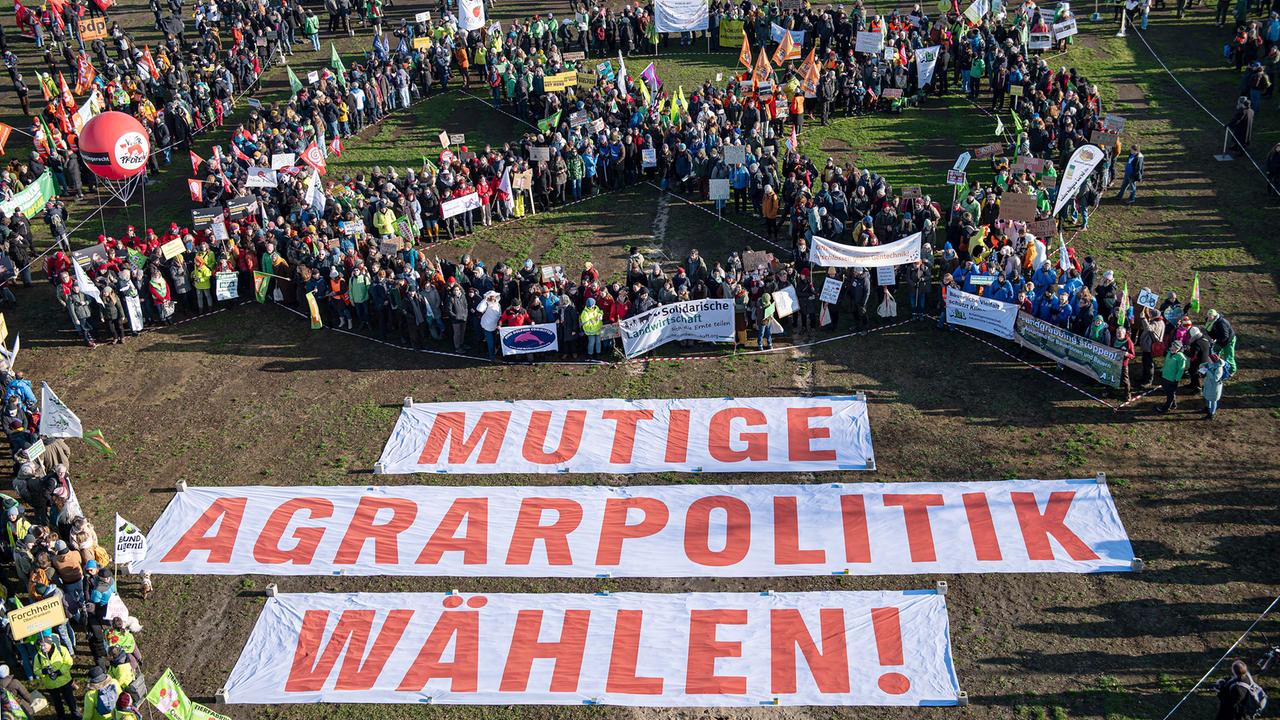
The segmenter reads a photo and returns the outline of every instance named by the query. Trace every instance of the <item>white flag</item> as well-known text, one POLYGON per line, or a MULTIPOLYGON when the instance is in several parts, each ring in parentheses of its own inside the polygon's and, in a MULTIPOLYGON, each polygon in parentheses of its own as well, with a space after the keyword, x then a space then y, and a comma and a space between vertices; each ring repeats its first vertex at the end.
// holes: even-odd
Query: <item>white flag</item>
POLYGON ((458 0, 458 20, 460 29, 467 32, 484 27, 486 19, 483 0, 458 0))
POLYGON ((2 343, 0 346, 0 355, 3 355, 8 365, 8 369, 12 371, 15 367, 17 354, 20 348, 20 333, 15 333, 15 340, 11 350, 5 349, 2 343))
POLYGON ((1099 148, 1093 145, 1084 145, 1077 148, 1069 160, 1065 169, 1058 181, 1058 192, 1052 215, 1056 217, 1061 210, 1072 200, 1081 189, 1091 174, 1105 157, 1105 153, 1099 148))
POLYGON ((1059 266, 1064 273, 1070 270, 1071 265, 1065 241, 1062 234, 1059 233, 1060 246, 1059 251, 1060 256, 1059 261, 1059 266))
POLYGON ((917 63, 918 87, 924 87, 930 83, 934 74, 937 59, 939 54, 940 46, 932 46, 915 50, 915 58, 917 63))
POLYGON ((41 383, 41 416, 39 426, 39 434, 48 437, 83 437, 83 430, 81 422, 77 415, 62 402, 46 382, 41 383))
POLYGON ((101 306, 103 303, 99 291, 95 284, 90 280, 78 261, 73 258, 72 264, 75 282, 77 286, 83 294, 92 298, 101 306))
POLYGON ((117 563, 132 563, 144 559, 147 551, 147 542, 146 537, 140 529, 117 514, 115 529, 115 558, 117 563))

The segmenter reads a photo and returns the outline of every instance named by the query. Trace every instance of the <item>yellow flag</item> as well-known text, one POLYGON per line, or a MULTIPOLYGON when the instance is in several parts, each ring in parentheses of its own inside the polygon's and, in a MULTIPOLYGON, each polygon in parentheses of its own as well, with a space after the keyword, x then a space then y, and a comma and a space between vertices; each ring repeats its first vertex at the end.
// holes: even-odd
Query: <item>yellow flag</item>
POLYGON ((311 327, 313 330, 323 328, 323 323, 318 305, 313 292, 308 292, 306 296, 309 308, 311 327))

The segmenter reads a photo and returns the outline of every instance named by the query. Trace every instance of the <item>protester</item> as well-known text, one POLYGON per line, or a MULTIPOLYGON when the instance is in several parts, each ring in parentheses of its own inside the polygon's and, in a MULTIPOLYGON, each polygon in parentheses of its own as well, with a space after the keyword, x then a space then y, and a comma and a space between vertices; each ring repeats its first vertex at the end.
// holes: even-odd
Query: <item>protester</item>
POLYGON ((1187 365, 1187 358, 1182 354, 1183 346, 1181 342, 1175 340, 1170 344, 1168 352, 1165 356, 1162 371, 1162 385, 1165 395, 1165 404, 1157 409, 1157 412, 1164 413, 1177 407, 1176 391, 1186 371, 1187 365))

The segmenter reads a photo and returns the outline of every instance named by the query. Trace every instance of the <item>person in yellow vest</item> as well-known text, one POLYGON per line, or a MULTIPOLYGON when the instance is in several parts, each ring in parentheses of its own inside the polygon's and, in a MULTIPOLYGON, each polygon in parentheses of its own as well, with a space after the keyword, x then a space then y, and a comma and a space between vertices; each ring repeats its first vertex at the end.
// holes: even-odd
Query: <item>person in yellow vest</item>
POLYGON ((191 274, 191 278, 196 290, 196 295, 198 311, 202 313, 214 308, 214 299, 212 291, 212 269, 206 265, 203 258, 197 254, 191 274))
POLYGON ((99 666, 94 665, 89 671, 89 681, 84 696, 81 720, 111 720, 122 691, 120 684, 112 678, 99 666))
POLYGON ((395 218, 395 212, 384 203, 379 203, 379 207, 373 216, 373 226, 379 241, 387 240, 394 234, 395 218))
POLYGON ((601 334, 603 323, 603 310, 597 306, 595 298, 588 298, 579 318, 582 330, 587 339, 587 357, 593 358, 599 355, 601 346, 601 334))
POLYGON ((40 639, 39 648, 33 662, 33 682, 36 688, 40 689, 52 704, 59 720, 67 720, 73 716, 76 701, 71 683, 72 656, 69 650, 49 636, 40 639))
POLYGON ((112 716, 112 720, 138 720, 139 716, 131 694, 127 692, 121 694, 117 702, 117 706, 112 716))
POLYGON ((145 684, 139 671, 140 669, 133 657, 123 651, 117 650, 111 656, 111 665, 108 671, 109 676, 113 679, 123 688, 129 692, 141 697, 145 695, 145 684))

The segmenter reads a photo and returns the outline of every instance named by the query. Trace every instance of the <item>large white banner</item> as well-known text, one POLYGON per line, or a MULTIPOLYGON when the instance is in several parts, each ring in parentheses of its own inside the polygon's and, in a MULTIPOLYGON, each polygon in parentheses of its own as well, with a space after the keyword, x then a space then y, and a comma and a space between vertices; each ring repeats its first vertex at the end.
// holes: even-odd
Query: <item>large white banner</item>
POLYGON ((1091 480, 733 485, 466 487, 442 486, 193 488, 177 494, 148 535, 147 555, 135 568, 164 574, 534 577, 759 577, 1018 572, 1123 572, 1131 569, 1134 554, 1106 485, 1091 480))
POLYGON ((499 342, 504 356, 549 352, 558 350, 558 338, 557 325, 553 322, 533 325, 506 327, 499 327, 499 342))
POLYGON ((645 353, 667 342, 681 340, 697 340, 713 342, 732 342, 734 338, 734 304, 732 300, 707 298, 699 300, 682 301, 661 306, 619 322, 625 357, 631 358, 645 353))
POLYGON ((468 32, 482 28, 486 22, 486 18, 483 0, 458 0, 458 23, 461 30, 468 32))
POLYGON ((1019 309, 1018 305, 964 292, 958 289, 952 288, 946 290, 946 319, 948 323, 972 328, 1012 340, 1014 336, 1014 329, 1019 309))
POLYGON ((644 399, 639 400, 605 399, 417 403, 403 409, 374 471, 381 473, 547 473, 736 472, 858 470, 875 467, 865 400, 858 396, 811 397, 644 399))
POLYGON ((655 10, 657 31, 661 33, 670 32, 681 32, 707 30, 709 25, 707 0, 655 0, 655 10))
POLYGON ((417 403, 403 409, 374 471, 381 473, 539 473, 746 472, 857 470, 874 468, 874 456, 865 400, 857 395, 815 397, 542 400, 445 403, 417 403))
POLYGON ((940 46, 932 46, 924 48, 918 49, 914 51, 917 64, 918 82, 918 86, 923 87, 930 83, 934 74, 936 63, 940 50, 940 46))
POLYGON ((480 209, 481 202, 477 193, 471 193, 462 197, 446 201, 441 205, 442 217, 447 219, 469 211, 480 209))
POLYGON ((528 704, 656 706, 945 706, 958 704, 958 683, 951 656, 945 599, 932 590, 902 592, 521 594, 468 595, 431 593, 285 594, 269 598, 224 688, 229 704, 334 703, 528 704))
POLYGON ((1059 181, 1057 198, 1054 205, 1053 216, 1057 216, 1060 210, 1070 202, 1083 186, 1093 171, 1104 159, 1105 153, 1095 145, 1084 145, 1076 149, 1069 160, 1059 181))
POLYGON ((922 233, 918 232, 891 243, 875 246, 853 246, 841 244, 816 235, 812 236, 810 247, 810 262, 823 267, 890 267, 914 262, 920 258, 920 252, 922 233))

